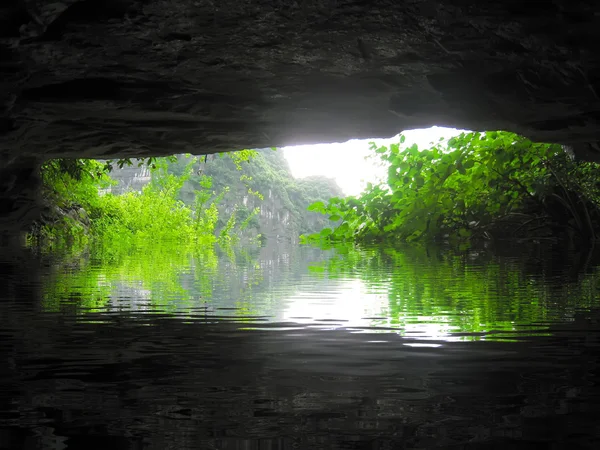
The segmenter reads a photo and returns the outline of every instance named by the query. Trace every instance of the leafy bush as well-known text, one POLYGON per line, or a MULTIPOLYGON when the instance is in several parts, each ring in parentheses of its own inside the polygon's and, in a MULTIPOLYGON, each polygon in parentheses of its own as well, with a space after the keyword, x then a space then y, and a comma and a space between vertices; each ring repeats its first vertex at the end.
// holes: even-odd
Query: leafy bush
MULTIPOLYGON (((183 165, 177 166, 178 174, 171 173, 169 168, 178 158, 152 158, 140 161, 149 165, 152 169, 151 183, 143 188, 141 192, 128 192, 122 195, 115 195, 101 192, 113 183, 108 174, 112 168, 112 162, 104 163, 91 160, 52 160, 42 167, 43 193, 47 201, 47 214, 34 228, 29 236, 31 241, 42 241, 46 244, 63 243, 85 245, 90 238, 115 241, 128 246, 151 242, 175 241, 182 245, 204 245, 216 242, 216 228, 219 217, 218 205, 227 191, 225 187, 219 194, 213 191, 212 177, 201 176, 193 193, 195 199, 193 204, 187 205, 179 199, 181 189, 192 175, 196 158, 188 158, 183 165)), ((234 213, 219 234, 219 243, 233 244, 236 221, 234 213)), ((233 154, 234 165, 238 165, 252 157, 251 150, 233 154)), ((116 163, 120 166, 132 164, 130 160, 120 160, 116 163)))
POLYGON ((388 167, 387 183, 369 186, 359 197, 331 198, 328 203, 318 202, 311 204, 309 210, 328 215, 335 226, 324 228, 320 233, 303 237, 305 241, 326 240, 336 241, 421 240, 444 240, 459 241, 479 237, 490 238, 495 237, 536 236, 562 233, 570 237, 595 239, 595 229, 600 220, 599 208, 600 192, 597 185, 597 164, 573 161, 559 144, 535 143, 523 137, 507 132, 488 132, 484 133, 465 133, 422 150, 415 145, 404 147, 405 139, 402 135, 399 143, 388 147, 371 144, 371 149, 388 167))

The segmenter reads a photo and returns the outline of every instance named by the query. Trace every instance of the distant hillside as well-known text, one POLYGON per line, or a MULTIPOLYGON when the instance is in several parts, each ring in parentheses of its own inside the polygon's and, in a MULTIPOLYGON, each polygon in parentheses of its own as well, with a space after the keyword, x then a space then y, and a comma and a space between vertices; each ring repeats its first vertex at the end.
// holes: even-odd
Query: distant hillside
MULTIPOLYGON (((329 223, 323 215, 307 211, 308 205, 318 200, 325 201, 331 197, 344 195, 333 179, 322 177, 311 177, 303 179, 294 179, 282 151, 263 149, 249 162, 242 163, 242 170, 237 170, 235 163, 228 156, 210 155, 199 158, 194 167, 194 174, 181 190, 181 199, 188 204, 194 203, 194 189, 201 189, 199 184, 202 174, 213 178, 213 189, 217 194, 228 188, 219 207, 220 214, 219 227, 223 227, 235 208, 238 222, 243 221, 257 207, 261 208, 259 214, 251 220, 244 234, 252 237, 259 233, 269 240, 296 242, 300 234, 317 232, 329 223), (262 201, 256 196, 248 193, 248 189, 258 192, 264 197, 262 201), (242 176, 246 181, 241 181, 242 176)), ((113 188, 113 192, 121 193, 124 186, 139 190, 141 181, 149 181, 143 168, 129 168, 124 171, 117 169, 110 176, 119 181, 119 185, 113 188)), ((175 174, 181 174, 189 159, 181 155, 176 163, 170 163, 169 171, 175 174)))

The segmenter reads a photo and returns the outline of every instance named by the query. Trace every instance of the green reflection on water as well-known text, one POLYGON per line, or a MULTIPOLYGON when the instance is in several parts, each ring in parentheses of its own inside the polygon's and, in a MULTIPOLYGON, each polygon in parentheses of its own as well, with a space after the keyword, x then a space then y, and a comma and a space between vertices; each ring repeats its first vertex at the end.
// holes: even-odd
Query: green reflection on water
MULTIPOLYGON (((43 307, 47 311, 58 311, 72 308, 82 312, 103 312, 109 309, 119 311, 121 302, 123 309, 136 310, 152 313, 172 313, 198 308, 211 301, 216 286, 231 276, 231 272, 252 266, 251 248, 235 251, 231 248, 210 246, 196 247, 193 251, 174 245, 151 245, 123 250, 117 246, 105 245, 90 249, 84 254, 65 256, 58 260, 46 278, 44 285, 43 307), (225 265, 230 271, 223 271, 225 265)), ((251 270, 250 283, 256 283, 261 271, 251 270)), ((251 312, 249 306, 238 302, 239 307, 251 312)))
POLYGON ((323 308, 335 308, 334 318, 344 320, 349 313, 343 302, 358 302, 358 311, 365 311, 360 323, 350 323, 349 328, 380 328, 408 336, 429 339, 509 340, 533 334, 547 334, 553 325, 572 321, 576 313, 598 307, 597 290, 598 269, 588 267, 583 272, 570 266, 550 267, 551 257, 523 255, 500 258, 488 252, 457 253, 415 247, 358 249, 353 247, 338 247, 334 251, 292 247, 267 253, 257 248, 231 248, 207 247, 190 251, 174 246, 152 246, 124 251, 108 246, 92 249, 88 253, 56 259, 44 282, 43 306, 46 311, 82 314, 93 312, 127 312, 173 314, 183 318, 215 320, 293 322, 290 311, 309 318, 304 323, 317 323, 323 308))
POLYGON ((485 252, 461 254, 409 246, 401 248, 375 248, 358 250, 353 247, 337 247, 338 254, 323 264, 310 267, 314 274, 331 278, 358 277, 364 281, 370 292, 377 293, 385 292, 388 302, 387 321, 379 321, 379 325, 400 327, 404 332, 423 333, 424 337, 441 337, 448 332, 459 338, 464 332, 470 334, 461 338, 472 340, 485 336, 485 340, 503 340, 535 334, 542 335, 554 324, 572 321, 576 313, 599 306, 597 291, 598 271, 595 267, 585 273, 576 271, 563 260, 563 265, 550 270, 541 264, 547 256, 535 256, 533 264, 538 266, 531 270, 531 260, 526 253, 518 257, 494 257, 485 252))

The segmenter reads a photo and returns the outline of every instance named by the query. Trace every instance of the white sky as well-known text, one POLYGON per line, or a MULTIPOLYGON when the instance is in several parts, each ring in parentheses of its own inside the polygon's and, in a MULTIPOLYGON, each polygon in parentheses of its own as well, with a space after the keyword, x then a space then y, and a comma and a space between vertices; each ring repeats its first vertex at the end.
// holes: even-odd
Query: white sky
MULTIPOLYGON (((368 182, 377 181, 378 176, 385 179, 385 170, 377 166, 374 161, 365 160, 365 156, 369 154, 369 142, 375 142, 379 145, 398 142, 399 137, 397 136, 389 139, 375 138, 364 140, 353 140, 343 143, 323 144, 283 147, 284 154, 290 166, 293 176, 297 178, 318 175, 334 178, 346 195, 359 195, 368 182)), ((415 142, 421 148, 427 148, 429 143, 438 141, 440 137, 450 137, 465 131, 452 128, 432 127, 433 128, 411 130, 403 132, 406 137, 405 145, 411 145, 415 142)))

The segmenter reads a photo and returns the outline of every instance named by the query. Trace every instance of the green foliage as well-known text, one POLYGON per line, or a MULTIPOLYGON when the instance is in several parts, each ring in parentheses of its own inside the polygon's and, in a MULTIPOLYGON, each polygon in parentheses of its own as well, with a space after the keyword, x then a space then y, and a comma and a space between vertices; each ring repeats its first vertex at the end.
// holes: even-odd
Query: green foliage
POLYGON ((46 162, 41 168, 41 176, 43 189, 42 193, 47 205, 42 212, 42 220, 35 223, 30 237, 42 238, 47 242, 57 245, 65 244, 82 246, 88 242, 87 226, 90 222, 90 215, 97 214, 102 207, 98 191, 110 186, 111 182, 102 163, 93 160, 71 159, 59 159, 46 162))
POLYGON ((227 245, 235 243, 237 241, 236 236, 232 234, 232 230, 233 230, 236 223, 236 209, 234 208, 230 215, 229 219, 227 221, 225 226, 221 230, 219 234, 219 242, 223 245, 227 245))
POLYGON ((359 241, 398 240, 402 241, 435 240, 465 241, 477 237, 511 237, 508 230, 515 229, 526 235, 542 228, 547 232, 559 232, 586 239, 595 239, 595 228, 600 218, 598 207, 600 196, 595 173, 598 165, 573 161, 558 144, 535 143, 523 137, 508 132, 488 132, 484 133, 465 133, 422 150, 415 145, 404 146, 404 135, 399 142, 388 147, 371 145, 371 149, 388 167, 387 183, 371 185, 357 198, 331 198, 328 203, 315 203, 308 209, 327 215, 338 226, 326 228, 319 233, 303 237, 306 242, 321 240, 359 241))
MULTIPOLYGON (((217 241, 216 232, 219 216, 218 206, 229 189, 223 186, 220 193, 214 192, 212 178, 205 175, 197 176, 197 187, 191 192, 195 200, 189 205, 179 199, 182 188, 195 174, 198 158, 190 156, 182 159, 183 164, 176 165, 177 175, 170 170, 173 165, 181 161, 176 157, 142 159, 139 164, 148 164, 152 173, 151 182, 139 192, 127 192, 121 196, 101 192, 113 183, 109 175, 113 162, 102 163, 97 161, 80 159, 48 161, 42 168, 43 190, 48 203, 46 217, 35 226, 30 235, 30 241, 60 246, 64 242, 71 244, 86 245, 90 238, 117 241, 125 245, 140 245, 145 242, 175 241, 187 245, 207 245, 217 241)), ((218 241, 223 245, 235 242, 235 209, 218 235, 218 241)), ((255 151, 246 150, 229 154, 235 166, 241 168, 241 164, 254 156, 255 151)), ((120 167, 133 164, 130 159, 116 162, 120 167)), ((252 220, 248 215, 245 222, 252 220)))
POLYGON ((180 155, 167 158, 144 158, 137 160, 125 159, 103 162, 79 159, 50 161, 43 167, 44 188, 47 205, 47 213, 30 234, 31 241, 42 241, 47 245, 59 246, 65 241, 72 245, 86 246, 90 239, 117 239, 125 245, 138 245, 147 240, 161 241, 166 240, 204 245, 215 241, 224 246, 236 243, 242 236, 245 240, 266 239, 259 234, 263 231, 295 238, 298 234, 316 231, 329 221, 319 214, 306 211, 306 207, 315 200, 325 199, 339 192, 339 188, 330 180, 317 177, 301 180, 293 179, 282 152, 270 150, 246 150, 215 155, 180 155), (106 190, 116 183, 110 175, 123 179, 124 175, 116 167, 149 166, 152 181, 138 192, 125 192, 121 195, 114 195, 106 190), (267 217, 274 218, 278 228, 274 230, 267 217))
POLYGON ((137 243, 141 241, 161 241, 168 240, 179 241, 196 240, 200 241, 200 237, 194 234, 193 219, 193 211, 176 198, 182 182, 177 176, 159 174, 141 193, 129 192, 119 196, 107 194, 100 198, 102 207, 97 211, 98 215, 92 215, 92 234, 102 238, 117 239, 121 241, 127 240, 131 243, 137 243))
MULTIPOLYGON (((247 163, 258 156, 258 152, 255 150, 244 149, 236 152, 228 153, 228 156, 230 156, 231 160, 234 164, 237 170, 239 171, 243 170, 242 163, 246 162, 247 163)), ((218 154, 221 156, 222 154, 218 154)))
MULTIPOLYGON (((286 222, 280 226, 285 227, 286 235, 296 237, 301 234, 313 232, 319 229, 327 223, 327 219, 316 213, 306 212, 307 206, 315 200, 323 200, 341 192, 334 181, 319 177, 312 177, 298 180, 293 178, 283 153, 274 149, 242 152, 236 152, 199 158, 194 166, 193 173, 181 190, 180 198, 188 205, 194 202, 194 191, 199 189, 202 177, 210 177, 213 181, 213 189, 218 192, 228 189, 218 207, 220 217, 215 229, 220 230, 227 226, 227 222, 232 211, 236 210, 236 224, 238 230, 246 230, 244 234, 253 235, 260 233, 273 232, 271 224, 267 218, 268 212, 279 213, 286 218, 286 222), (260 208, 264 211, 261 217, 260 208)), ((169 164, 169 171, 178 174, 182 172, 182 168, 189 160, 190 156, 179 156, 177 163, 169 164)))

